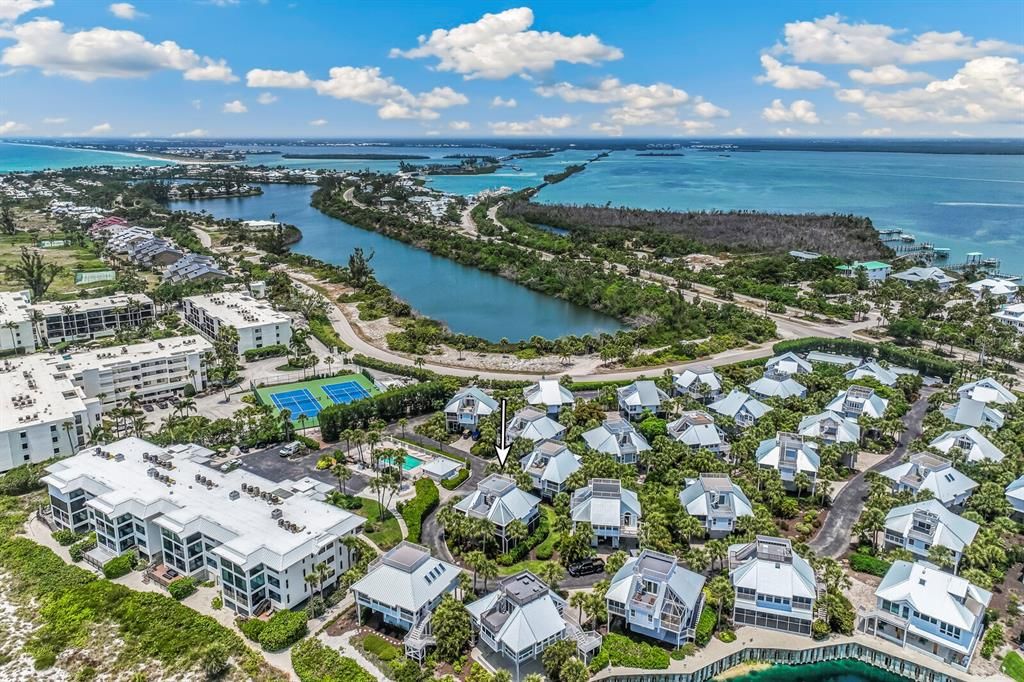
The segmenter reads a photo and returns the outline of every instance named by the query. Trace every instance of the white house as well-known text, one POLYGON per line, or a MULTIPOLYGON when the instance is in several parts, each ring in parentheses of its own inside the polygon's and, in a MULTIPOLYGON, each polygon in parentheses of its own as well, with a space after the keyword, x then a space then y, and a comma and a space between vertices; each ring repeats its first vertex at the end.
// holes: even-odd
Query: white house
POLYGON ((533 407, 542 408, 555 419, 563 408, 574 405, 574 397, 571 391, 556 380, 541 380, 523 389, 523 394, 527 404, 533 407))
POLYGON ((677 395, 684 395, 703 402, 713 401, 721 397, 722 389, 722 379, 712 368, 705 366, 696 366, 684 370, 678 374, 674 375, 673 385, 677 395))
POLYGON ((928 452, 910 454, 908 460, 891 468, 881 471, 881 475, 891 480, 894 493, 907 491, 916 494, 923 490, 929 490, 938 501, 948 508, 961 507, 978 487, 977 483, 953 467, 951 461, 928 452))
POLYGON ((193 444, 162 447, 135 437, 91 448, 50 465, 42 480, 48 487, 53 522, 57 527, 96 532, 98 546, 85 556, 95 566, 129 550, 137 552, 147 563, 155 564, 150 577, 165 584, 178 575, 217 581, 225 607, 243 616, 256 616, 269 609, 290 609, 308 600, 317 590, 303 579, 321 562, 329 568, 322 587, 329 589, 350 566, 351 556, 342 539, 359 531, 364 519, 321 500, 333 486, 309 480, 276 483, 239 468, 226 473, 207 465, 213 452, 193 444))
POLYGON ((732 418, 737 426, 744 428, 751 426, 759 419, 773 409, 769 406, 738 389, 733 389, 727 396, 709 405, 709 409, 719 414, 732 418))
POLYGON ((517 519, 531 529, 538 519, 539 513, 539 498, 518 488, 511 477, 499 474, 490 474, 478 484, 477 490, 457 502, 455 509, 468 517, 486 519, 494 526, 495 534, 501 542, 503 551, 507 551, 509 544, 506 535, 507 526, 517 519))
POLYGON ((926 501, 895 507, 887 514, 885 522, 885 546, 890 549, 895 548, 904 548, 919 557, 927 560, 930 547, 934 545, 944 546, 952 551, 953 569, 955 573, 964 549, 974 540, 979 528, 978 524, 959 516, 946 508, 939 500, 931 499, 926 501))
POLYGON ((820 457, 815 444, 797 434, 778 432, 777 437, 761 441, 755 453, 755 459, 759 468, 778 470, 784 485, 787 489, 795 489, 796 477, 802 473, 810 478, 812 494, 816 486, 816 479, 820 464, 820 457))
POLYGON ((481 389, 473 385, 457 393, 444 407, 447 427, 450 432, 459 431, 466 429, 474 431, 479 427, 480 419, 493 413, 498 407, 498 403, 481 389))
POLYGON ((789 377, 800 374, 810 374, 813 369, 810 363, 792 352, 786 352, 781 355, 773 357, 766 361, 764 373, 773 375, 778 378, 789 377))
POLYGON ((758 536, 752 543, 730 545, 728 552, 729 577, 735 591, 732 621, 737 625, 747 625, 810 636, 812 623, 815 618, 815 603, 820 593, 814 570, 806 560, 794 552, 790 540, 765 536, 758 536))
POLYGON ((744 516, 753 516, 752 504, 739 486, 732 482, 728 474, 710 473, 703 473, 696 479, 686 479, 687 486, 679 493, 680 503, 689 515, 699 519, 704 525, 710 537, 715 538, 724 537, 734 531, 737 519, 744 516))
POLYGON ((31 292, 27 290, 0 292, 0 354, 12 351, 31 352, 36 349, 36 334, 31 305, 31 292))
POLYGON ((630 419, 636 419, 642 416, 645 411, 658 415, 663 414, 662 402, 670 399, 668 395, 656 385, 654 381, 642 380, 617 389, 619 411, 630 419))
POLYGON ((883 366, 874 361, 867 361, 861 365, 847 371, 844 376, 847 380, 854 381, 858 381, 863 378, 871 378, 886 386, 894 386, 898 379, 899 374, 891 369, 883 366))
POLYGON ((506 432, 508 444, 518 438, 524 438, 536 443, 540 441, 550 439, 559 440, 563 438, 566 432, 566 427, 560 424, 545 413, 532 407, 527 407, 517 411, 507 425, 506 432))
POLYGON ((645 548, 638 556, 628 559, 611 579, 605 598, 609 624, 613 616, 621 618, 630 631, 665 642, 675 647, 694 640, 696 628, 704 603, 703 588, 707 578, 682 566, 678 558, 645 548))
POLYGON ((41 325, 42 335, 48 344, 91 340, 114 335, 120 329, 134 329, 154 321, 155 311, 153 301, 145 294, 116 294, 105 297, 39 303, 32 306, 42 317, 41 325))
POLYGON ((836 268, 841 276, 855 279, 860 271, 864 271, 870 284, 876 284, 885 280, 892 273, 892 268, 890 264, 878 261, 868 261, 866 262, 856 261, 851 265, 843 265, 836 268))
POLYGON ((852 356, 820 351, 811 351, 807 353, 806 359, 812 363, 820 363, 844 367, 855 367, 860 365, 864 362, 863 358, 852 356))
POLYGON ((1005 419, 1004 413, 993 405, 1011 405, 1017 403, 1017 397, 1009 390, 993 378, 987 378, 962 385, 958 390, 959 399, 957 403, 942 410, 942 414, 952 422, 964 426, 998 429, 1003 426, 1005 419))
POLYGON ((577 653, 582 660, 601 646, 602 637, 593 632, 585 632, 572 620, 565 601, 532 573, 525 571, 500 580, 496 591, 466 606, 478 637, 478 643, 483 648, 501 655, 513 663, 517 680, 521 665, 527 661, 540 658, 547 647, 563 639, 570 638, 575 640, 577 653))
POLYGON ((629 421, 619 418, 605 420, 600 426, 585 432, 582 436, 588 447, 595 451, 613 456, 618 463, 629 464, 636 464, 641 452, 650 451, 651 447, 643 435, 638 432, 629 421))
POLYGON ((839 391, 826 407, 826 410, 839 414, 849 419, 855 420, 862 416, 874 418, 880 418, 884 415, 888 405, 888 401, 877 394, 870 388, 854 384, 844 391, 839 391))
POLYGON ((581 468, 580 459, 570 451, 564 443, 554 440, 542 440, 536 444, 534 449, 520 460, 523 470, 529 474, 534 486, 540 493, 542 497, 550 499, 559 493, 566 489, 566 482, 569 476, 581 468))
POLYGON ((1006 297, 1007 302, 1014 302, 1018 293, 1018 286, 1013 280, 1003 279, 984 278, 967 285, 967 288, 979 299, 985 296, 998 297, 1006 297))
POLYGON ((1007 499, 1013 508, 1013 513, 1016 518, 1020 519, 1024 518, 1024 474, 1010 484, 1005 491, 1007 499))
POLYGON ((791 397, 805 397, 807 393, 807 388, 789 376, 783 376, 772 373, 766 373, 765 375, 747 385, 748 389, 753 396, 760 399, 778 398, 783 399, 791 397))
POLYGON ((939 267, 913 267, 892 275, 893 278, 900 280, 909 284, 916 284, 924 282, 934 282, 940 291, 946 291, 959 280, 949 275, 939 267))
POLYGON ((362 625, 362 611, 367 609, 380 615, 384 623, 410 632, 405 641, 407 654, 419 661, 431 641, 430 616, 445 594, 451 593, 458 587, 461 570, 457 566, 432 557, 427 548, 404 541, 370 563, 364 576, 350 587, 356 606, 357 621, 362 625))
POLYGON ((234 327, 238 334, 237 352, 241 355, 248 350, 277 345, 288 346, 292 335, 292 320, 288 315, 273 308, 269 302, 252 298, 247 293, 226 291, 217 293, 185 297, 182 301, 183 320, 212 341, 216 338, 221 328, 227 326, 234 327))
POLYGON ((1015 404, 1018 398, 1012 391, 993 378, 987 377, 982 379, 964 384, 958 388, 957 392, 960 397, 964 397, 987 404, 993 403, 1003 405, 1015 404))
POLYGON ((621 540, 637 539, 642 513, 640 502, 635 492, 622 487, 618 479, 592 479, 587 486, 576 490, 573 494, 570 505, 573 528, 580 523, 589 523, 593 531, 593 542, 595 546, 603 540, 608 540, 613 548, 618 548, 621 540))
POLYGON ((1012 326, 1016 329, 1018 333, 1024 333, 1024 303, 1017 303, 1001 307, 997 312, 992 314, 992 317, 999 321, 1012 326))
POLYGON ((968 668, 983 631, 986 610, 991 601, 992 594, 962 578, 935 569, 923 564, 897 560, 890 568, 875 592, 876 608, 864 617, 859 628, 867 633, 936 659, 963 670, 968 668))
POLYGON ((968 462, 978 462, 986 460, 999 462, 1005 458, 1005 454, 986 437, 973 427, 969 427, 964 429, 947 431, 941 434, 929 443, 929 447, 934 448, 947 455, 955 454, 954 450, 958 451, 963 454, 968 462))
POLYGON ((718 454, 727 454, 730 450, 724 431, 715 424, 713 417, 704 411, 689 411, 683 413, 675 420, 667 424, 667 431, 670 438, 694 451, 705 449, 718 454))
POLYGON ((826 410, 820 413, 803 417, 798 426, 798 434, 805 437, 816 439, 825 444, 860 443, 860 427, 856 421, 832 410, 826 410))

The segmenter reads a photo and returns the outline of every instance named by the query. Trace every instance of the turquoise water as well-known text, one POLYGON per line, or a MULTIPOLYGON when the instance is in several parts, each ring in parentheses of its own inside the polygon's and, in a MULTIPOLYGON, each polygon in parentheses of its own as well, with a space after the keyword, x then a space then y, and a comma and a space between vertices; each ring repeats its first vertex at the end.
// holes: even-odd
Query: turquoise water
POLYGON ((829 662, 797 666, 778 665, 767 669, 750 673, 740 677, 732 678, 733 682, 902 682, 909 679, 854 660, 840 660, 829 662))
POLYGON ((166 161, 154 160, 113 152, 87 150, 9 143, 0 143, 0 172, 16 172, 49 169, 59 169, 82 166, 99 165, 122 166, 141 166, 168 165, 166 161))
MULTIPOLYGON (((402 467, 403 471, 409 471, 422 465, 423 461, 419 458, 409 454, 406 454, 404 458, 402 467)), ((392 463, 391 458, 385 458, 382 460, 385 465, 391 465, 392 463)))
POLYGON ((445 323, 455 332, 474 335, 494 341, 502 339, 519 340, 538 335, 546 338, 615 331, 621 327, 617 320, 576 305, 538 293, 493 274, 467 267, 381 235, 354 227, 324 214, 309 205, 312 186, 292 185, 263 185, 264 194, 252 197, 170 202, 169 207, 175 210, 206 211, 218 218, 241 219, 266 219, 274 212, 278 220, 297 226, 304 236, 291 250, 343 266, 355 247, 362 247, 366 253, 376 253, 372 263, 377 278, 420 313, 445 323))
POLYGON ((879 229, 896 227, 952 251, 949 264, 963 261, 965 252, 976 251, 1002 259, 1002 270, 1024 275, 1024 156, 790 151, 734 152, 729 155, 686 150, 683 157, 637 157, 634 151, 616 151, 559 184, 547 186, 537 194, 537 202, 624 205, 648 209, 696 210, 731 209, 798 213, 815 212, 867 215, 879 229))

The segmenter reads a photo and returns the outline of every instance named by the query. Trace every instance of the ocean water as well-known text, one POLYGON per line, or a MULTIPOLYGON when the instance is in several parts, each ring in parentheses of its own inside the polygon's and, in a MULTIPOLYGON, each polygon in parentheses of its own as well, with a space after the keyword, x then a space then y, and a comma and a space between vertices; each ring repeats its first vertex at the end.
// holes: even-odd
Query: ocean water
POLYGON ((1002 270, 1024 275, 1024 156, 798 151, 777 151, 717 153, 683 150, 683 157, 638 157, 634 151, 618 151, 588 166, 585 171, 540 191, 536 200, 550 203, 623 205, 648 209, 695 210, 748 210, 799 213, 815 212, 866 215, 878 229, 897 228, 952 251, 948 264, 962 262, 967 252, 976 251, 1002 259, 1002 270))
POLYGON ((829 662, 796 666, 778 665, 738 677, 732 678, 732 682, 903 682, 909 679, 854 660, 840 660, 829 662))
POLYGON ((114 152, 33 145, 0 142, 0 172, 22 172, 96 165, 125 166, 143 166, 168 165, 167 161, 155 160, 114 152))

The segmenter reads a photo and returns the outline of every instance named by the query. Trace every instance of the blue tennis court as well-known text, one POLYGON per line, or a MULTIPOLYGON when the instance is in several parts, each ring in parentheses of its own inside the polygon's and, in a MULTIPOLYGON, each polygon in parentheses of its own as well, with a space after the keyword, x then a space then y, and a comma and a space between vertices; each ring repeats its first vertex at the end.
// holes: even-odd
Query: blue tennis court
POLYGON ((341 383, 321 386, 321 388, 328 397, 336 404, 346 404, 360 399, 370 397, 370 392, 354 380, 341 383))
POLYGON ((271 399, 275 406, 280 410, 288 409, 293 420, 303 414, 309 418, 314 418, 319 414, 321 407, 319 403, 308 389, 301 389, 284 392, 271 394, 271 399))

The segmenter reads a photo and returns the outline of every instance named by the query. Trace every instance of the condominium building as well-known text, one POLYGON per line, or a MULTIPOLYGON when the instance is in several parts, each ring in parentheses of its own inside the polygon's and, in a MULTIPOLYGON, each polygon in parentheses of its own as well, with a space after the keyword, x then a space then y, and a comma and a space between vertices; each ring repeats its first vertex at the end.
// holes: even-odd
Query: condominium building
POLYGON ((237 353, 244 354, 247 350, 276 345, 288 345, 292 335, 291 317, 274 309, 268 302, 255 299, 247 294, 239 292, 221 292, 187 297, 182 300, 183 319, 208 339, 214 340, 223 326, 234 327, 238 334, 237 353))
POLYGON ((811 625, 816 616, 815 605, 821 591, 813 569, 807 560, 795 553, 789 540, 775 537, 758 536, 752 543, 730 545, 728 552, 729 576, 735 591, 733 622, 737 625, 746 625, 806 635, 811 634, 811 625))
POLYGON ((91 340, 114 335, 120 329, 132 329, 153 322, 155 315, 154 302, 145 294, 117 294, 105 297, 41 303, 33 306, 41 315, 42 335, 48 344, 91 340))
POLYGON ((27 290, 21 291, 0 292, 0 354, 14 351, 31 352, 36 349, 36 335, 31 304, 31 293, 27 290))
POLYGON ((269 609, 289 609, 307 601, 318 588, 305 580, 321 563, 327 567, 320 588, 330 588, 349 567, 352 555, 341 539, 358 532, 364 519, 318 499, 329 486, 310 480, 276 483, 240 469, 225 473, 208 465, 212 451, 195 445, 158 446, 139 438, 127 438, 104 446, 92 447, 49 466, 44 479, 50 498, 49 521, 58 528, 96 532, 98 546, 85 557, 96 566, 126 551, 135 551, 149 564, 148 575, 164 585, 179 575, 217 582, 226 607, 243 616, 255 616, 269 609))
POLYGON ((188 252, 178 260, 164 268, 162 274, 162 280, 173 284, 199 282, 228 278, 230 274, 221 269, 214 258, 210 256, 188 252))

